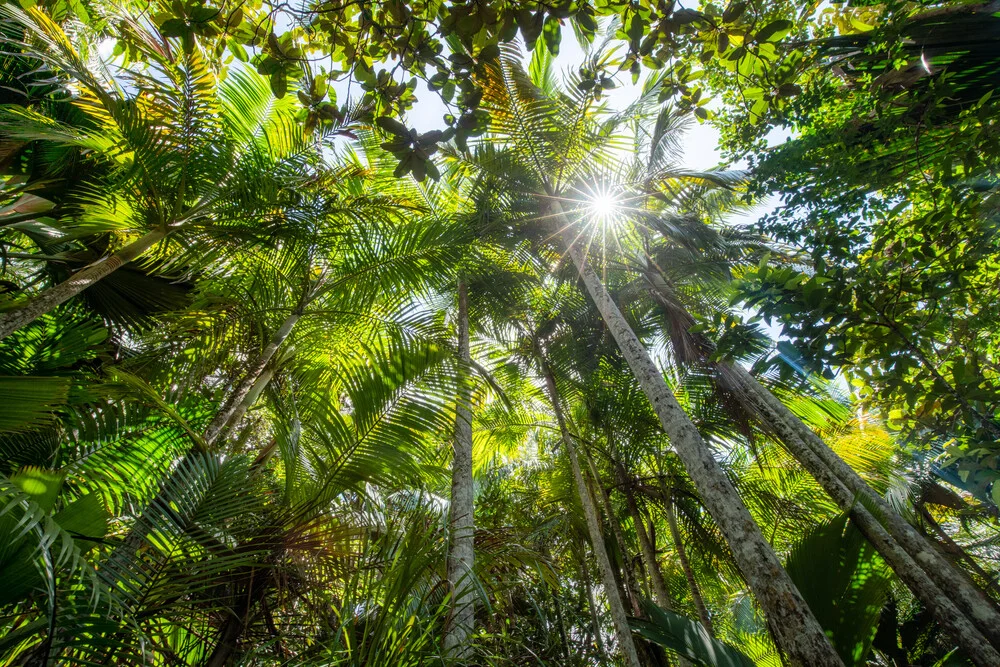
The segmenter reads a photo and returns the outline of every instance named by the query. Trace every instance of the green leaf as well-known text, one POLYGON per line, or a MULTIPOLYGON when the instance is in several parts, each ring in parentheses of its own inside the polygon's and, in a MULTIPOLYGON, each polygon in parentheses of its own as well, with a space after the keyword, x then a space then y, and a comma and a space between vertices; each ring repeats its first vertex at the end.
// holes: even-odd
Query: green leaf
POLYGON ((884 565, 871 545, 849 519, 849 514, 843 513, 832 520, 817 526, 799 540, 793 547, 787 559, 786 569, 846 665, 864 666, 870 650, 883 604, 888 593, 891 581, 884 565))
POLYGON ((22 432, 32 430, 56 420, 56 410, 67 403, 70 386, 70 379, 65 377, 0 377, 0 405, 4 406, 0 412, 0 432, 22 432))
POLYGON ((382 116, 376 119, 376 125, 384 131, 395 135, 409 139, 410 137, 410 133, 406 126, 396 119, 388 116, 382 116))
POLYGON ((182 37, 189 32, 189 28, 187 24, 183 19, 177 18, 172 18, 164 22, 160 27, 160 33, 166 37, 182 37))
POLYGON ((546 46, 550 53, 554 56, 558 55, 561 39, 561 23, 559 19, 551 16, 545 20, 542 35, 546 46))
POLYGON ((723 22, 730 23, 737 21, 744 14, 746 7, 746 2, 732 2, 727 7, 723 13, 723 22))
POLYGON ((705 667, 754 667, 754 662, 735 647, 711 636, 701 623, 670 611, 665 610, 648 601, 643 601, 643 609, 650 620, 629 618, 629 625, 635 632, 648 640, 674 651, 696 664, 705 667))
POLYGON ((779 19, 768 24, 754 35, 754 40, 759 43, 768 42, 775 42, 779 41, 791 32, 794 25, 791 20, 779 19))
POLYGON ((193 8, 190 12, 189 15, 192 21, 201 23, 214 20, 219 16, 219 11, 216 7, 202 6, 193 8))
POLYGON ((270 76, 270 87, 275 97, 279 99, 283 98, 287 92, 287 76, 283 70, 279 70, 270 76))
POLYGON ((98 540, 103 539, 107 532, 109 521, 108 513, 101 499, 97 494, 91 493, 76 499, 54 515, 53 520, 64 530, 73 536, 80 551, 84 553, 97 546, 98 540))
POLYGON ((32 466, 26 466, 10 477, 10 481, 18 487, 22 492, 30 497, 41 509, 46 514, 51 512, 61 490, 65 476, 65 472, 48 470, 32 466))

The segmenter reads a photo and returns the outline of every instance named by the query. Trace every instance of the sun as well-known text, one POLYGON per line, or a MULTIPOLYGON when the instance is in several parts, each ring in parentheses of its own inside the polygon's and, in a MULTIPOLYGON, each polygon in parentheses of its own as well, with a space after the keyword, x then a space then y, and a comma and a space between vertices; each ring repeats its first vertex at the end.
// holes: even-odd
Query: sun
POLYGON ((617 211, 618 203, 616 199, 609 194, 603 193, 593 197, 589 203, 589 207, 593 215, 600 218, 607 218, 613 216, 617 211))
POLYGON ((621 215, 621 201, 617 193, 611 189, 597 188, 587 194, 583 203, 584 213, 595 222, 604 225, 614 222, 621 215))

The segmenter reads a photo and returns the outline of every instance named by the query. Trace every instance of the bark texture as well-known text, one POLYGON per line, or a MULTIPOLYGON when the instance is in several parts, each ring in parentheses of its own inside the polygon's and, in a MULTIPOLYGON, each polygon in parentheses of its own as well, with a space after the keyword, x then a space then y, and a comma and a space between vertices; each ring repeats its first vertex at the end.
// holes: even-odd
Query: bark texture
POLYGON ((657 560, 654 546, 646 530, 645 523, 631 490, 626 485, 625 492, 629 510, 635 527, 640 548, 640 553, 649 576, 654 599, 657 605, 666 610, 672 610, 672 604, 667 587, 657 560))
MULTIPOLYGON (((797 589, 739 497, 734 487, 694 425, 673 396, 660 372, 589 264, 582 248, 575 243, 570 231, 564 231, 563 238, 588 292, 651 404, 706 507, 725 536, 739 568, 766 615, 777 644, 792 664, 813 667, 842 667, 843 663, 797 589)), ((557 201, 551 206, 568 230, 568 221, 557 201)))
POLYGON ((562 410, 553 374, 543 360, 546 387, 569 460, 578 494, 583 510, 593 549, 609 605, 620 649, 628 667, 642 667, 628 623, 625 608, 618 591, 618 587, 606 549, 597 511, 584 478, 574 441, 568 429, 562 410))
POLYGON ((469 637, 474 629, 475 593, 472 583, 474 562, 474 509, 472 463, 472 417, 470 409, 471 393, 466 371, 471 362, 468 313, 468 289, 465 281, 460 279, 458 289, 457 327, 458 333, 459 382, 453 450, 451 499, 449 516, 450 544, 447 566, 448 578, 454 592, 452 616, 444 640, 446 654, 461 659, 469 657, 471 649, 469 637))
POLYGON ((150 232, 126 246, 121 250, 79 271, 61 283, 49 288, 30 300, 18 309, 0 315, 0 339, 4 338, 77 295, 89 287, 135 259, 166 236, 166 231, 159 229, 150 232))
POLYGON ((622 556, 624 566, 620 569, 622 594, 627 600, 634 616, 639 617, 643 615, 639 602, 639 596, 638 585, 635 581, 628 562, 629 556, 626 543, 608 494, 605 488, 601 485, 597 467, 589 453, 584 449, 593 482, 593 486, 596 490, 613 535, 622 556))
MULTIPOLYGON (((939 586, 950 595, 957 605, 965 611, 976 625, 990 640, 994 647, 1000 647, 1000 613, 995 606, 973 583, 967 576, 941 555, 917 529, 908 523, 849 466, 838 456, 806 425, 800 420, 779 400, 753 379, 749 377, 763 401, 773 408, 783 422, 788 422, 806 445, 810 447, 819 458, 847 487, 853 494, 865 500, 879 516, 886 529, 939 586)), ((741 369, 743 374, 750 375, 741 369)))
POLYGON ((668 501, 665 509, 672 541, 677 552, 679 562, 688 584, 689 591, 698 613, 699 619, 710 635, 714 635, 714 627, 709 614, 688 558, 685 546, 677 525, 673 504, 668 501))
POLYGON ((810 473, 840 507, 849 512, 863 534, 876 548, 897 575, 934 616, 936 620, 978 666, 1000 665, 1000 653, 991 642, 1000 627, 984 625, 968 614, 969 606, 958 607, 962 599, 955 589, 941 582, 962 580, 973 589, 973 598, 992 610, 992 605, 963 575, 959 573, 911 526, 907 523, 848 466, 816 436, 812 435, 859 483, 852 489, 823 461, 815 449, 807 444, 802 429, 813 432, 779 400, 742 368, 733 365, 732 371, 753 408, 762 416, 805 470, 810 473), (937 572, 932 576, 933 565, 938 562, 952 574, 937 572), (908 531, 914 532, 917 539, 907 538, 908 531), (879 514, 878 519, 869 509, 869 505, 879 514), (901 532, 904 539, 896 539, 901 532))
POLYGON ((241 419, 250 405, 245 405, 249 398, 260 393, 254 391, 255 385, 265 373, 267 366, 285 341, 304 312, 305 303, 303 302, 289 315, 262 350, 248 367, 242 379, 233 390, 204 432, 204 438, 210 447, 216 442, 227 426, 238 422, 237 413, 241 419))
MULTIPOLYGON (((999 665, 1000 617, 995 607, 967 577, 950 563, 912 526, 908 523, 796 415, 748 372, 737 364, 719 364, 718 369, 737 390, 737 395, 749 411, 756 414, 779 438, 791 454, 844 511, 850 512, 860 529, 900 578, 931 612, 937 621, 978 665, 999 665)), ((677 308, 652 280, 651 295, 668 312, 677 308)))

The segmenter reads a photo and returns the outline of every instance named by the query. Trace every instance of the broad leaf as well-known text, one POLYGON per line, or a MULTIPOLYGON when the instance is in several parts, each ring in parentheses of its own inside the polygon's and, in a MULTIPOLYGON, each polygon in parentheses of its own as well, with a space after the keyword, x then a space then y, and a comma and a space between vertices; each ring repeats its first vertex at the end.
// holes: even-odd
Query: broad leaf
POLYGON ((702 624, 686 617, 663 609, 648 601, 644 601, 643 607, 650 620, 630 618, 628 623, 636 633, 653 642, 674 651, 698 665, 706 667, 754 667, 754 662, 735 647, 711 636, 702 624))

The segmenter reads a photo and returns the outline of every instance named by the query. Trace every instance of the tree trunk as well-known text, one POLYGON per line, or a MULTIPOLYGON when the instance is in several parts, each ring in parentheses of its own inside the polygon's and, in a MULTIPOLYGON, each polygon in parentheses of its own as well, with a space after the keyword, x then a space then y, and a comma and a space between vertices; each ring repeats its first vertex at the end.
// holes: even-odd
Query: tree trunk
POLYGON ((991 626, 987 620, 995 613, 995 608, 964 574, 959 572, 877 494, 841 459, 779 400, 742 368, 734 365, 730 368, 751 404, 761 415, 804 469, 809 472, 840 507, 849 512, 862 532, 900 578, 974 662, 979 665, 1000 665, 1000 653, 994 648, 1000 625, 991 626), (853 489, 844 478, 854 479, 853 489), (819 445, 827 455, 821 459, 819 445), (836 460, 836 467, 825 464, 836 460), (974 608, 979 610, 979 616, 973 614, 974 608), (805 431, 812 435, 806 439, 805 431), (842 474, 834 474, 837 468, 842 474))
POLYGON ((620 596, 612 567, 605 546, 599 518, 582 472, 574 441, 566 425, 559 399, 554 377, 551 370, 544 359, 540 359, 547 391, 559 429, 570 463, 579 498, 583 509, 591 542, 609 604, 619 646, 628 667, 641 667, 638 655, 627 620, 626 612, 620 596))
MULTIPOLYGON (((737 395, 751 411, 758 414, 765 425, 773 430, 791 454, 844 511, 849 511, 866 537, 886 560, 897 575, 931 612, 937 621, 979 665, 1000 664, 1000 655, 995 648, 1000 640, 1000 617, 993 606, 965 575, 957 570, 945 559, 847 464, 838 456, 800 419, 747 371, 737 364, 718 364, 719 368, 739 390, 737 395)), ((651 282, 651 295, 664 309, 674 307, 656 284, 651 282)))
POLYGON ((258 356, 247 368, 242 380, 239 382, 204 432, 204 440, 211 447, 220 436, 228 425, 238 422, 237 413, 241 419, 250 405, 244 405, 256 392, 254 390, 259 378, 264 374, 267 366, 290 334, 295 325, 303 314, 306 303, 304 299, 282 324, 258 356))
POLYGON ((273 367, 269 367, 262 372, 252 386, 250 390, 239 403, 236 408, 227 424, 235 429, 242 421, 247 412, 257 401, 260 395, 264 390, 273 378, 275 371, 273 367))
POLYGON ((628 600, 634 616, 639 617, 643 615, 639 601, 638 590, 628 564, 628 554, 623 534, 613 510, 609 495, 600 482, 597 469, 592 457, 584 447, 584 453, 587 459, 591 475, 610 527, 623 559, 623 566, 621 573, 623 594, 628 600))
POLYGON ((654 599, 661 608, 669 610, 673 607, 668 590, 657 560, 654 546, 646 530, 644 521, 631 489, 627 484, 627 480, 623 480, 626 484, 624 488, 629 510, 632 517, 640 547, 640 553, 647 571, 650 578, 654 599))
POLYGON ((15 310, 0 315, 0 339, 4 338, 55 308, 135 259, 166 236, 166 230, 158 229, 146 234, 115 253, 77 272, 61 283, 45 290, 15 310))
POLYGON ((583 250, 576 243, 560 204, 554 201, 551 206, 566 228, 562 237, 590 295, 656 413, 674 448, 694 483, 706 507, 725 536, 739 568, 766 615, 778 646, 794 665, 843 667, 843 663, 797 589, 739 497, 734 487, 695 427, 670 391, 662 375, 587 261, 583 250))
MULTIPOLYGON (((570 657, 570 649, 566 629, 565 622, 562 611, 562 606, 559 597, 561 588, 557 586, 551 592, 560 637, 563 656, 568 660, 570 657)), ((543 546, 542 552, 546 559, 551 561, 551 556, 547 546, 543 546)))
POLYGON ((965 561, 969 568, 977 574, 985 583, 986 589, 996 591, 997 583, 994 576, 984 570, 971 554, 955 541, 948 533, 934 518, 924 503, 920 502, 917 507, 923 519, 937 535, 940 540, 940 545, 944 553, 952 555, 965 561))
POLYGON ((606 650, 601 632, 601 628, 597 611, 596 602, 586 562, 586 554, 580 553, 581 570, 590 612, 592 628, 594 635, 598 651, 602 664, 609 662, 606 650))
POLYGON ((668 495, 665 510, 672 541, 677 552, 679 562, 688 584, 691 595, 701 622, 710 635, 714 635, 714 627, 695 577, 687 555, 685 546, 677 525, 673 504, 668 495))
POLYGON ((457 326, 458 330, 458 392, 453 450, 451 498, 449 517, 450 547, 447 565, 448 578, 453 590, 453 611, 450 623, 446 631, 444 644, 446 654, 461 659, 468 658, 472 649, 469 638, 474 629, 475 593, 472 583, 474 560, 474 508, 472 462, 472 439, 471 390, 467 373, 471 360, 468 313, 468 287, 464 279, 460 279, 458 286, 457 326))

